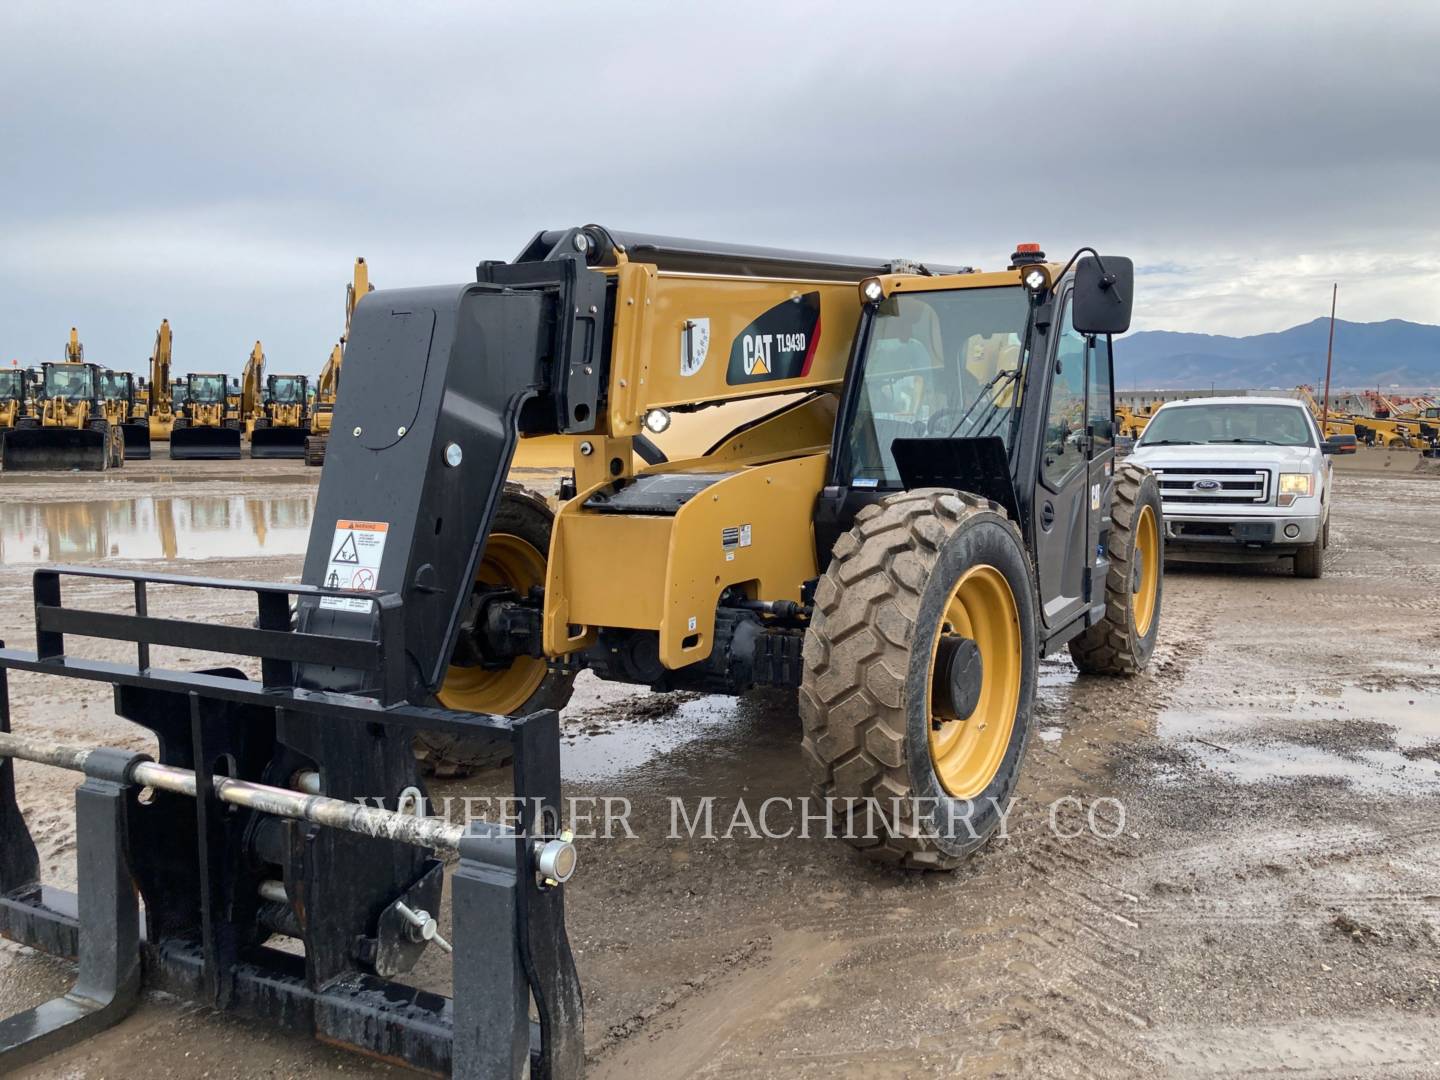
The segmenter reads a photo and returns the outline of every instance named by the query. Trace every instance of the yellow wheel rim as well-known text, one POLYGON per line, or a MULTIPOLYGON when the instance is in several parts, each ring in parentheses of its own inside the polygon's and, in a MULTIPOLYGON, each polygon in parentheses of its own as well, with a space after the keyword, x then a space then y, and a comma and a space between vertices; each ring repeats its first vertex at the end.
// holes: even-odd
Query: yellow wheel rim
POLYGON ((967 569, 954 587, 931 653, 931 678, 927 686, 927 711, 929 722, 929 747, 932 763, 941 785, 953 798, 972 799, 984 792, 997 774, 1011 740, 1019 700, 1023 657, 1017 604, 1008 582, 999 570, 986 564, 967 569), (928 687, 933 684, 936 653, 941 633, 954 633, 974 641, 980 654, 983 676, 978 702, 971 716, 963 720, 939 720, 931 707, 928 687))
POLYGON ((1157 521, 1152 507, 1142 506, 1136 530, 1134 550, 1140 560, 1138 586, 1135 590, 1132 602, 1136 634, 1143 638, 1148 634, 1153 620, 1158 595, 1160 571, 1159 562, 1159 537, 1157 521))
MULTIPOLYGON (((539 688, 548 673, 545 660, 519 656, 505 670, 493 670, 478 666, 450 666, 437 698, 445 708, 471 712, 484 712, 505 715, 518 710, 539 688)), ((532 586, 544 585, 546 557, 527 541, 511 534, 492 534, 487 541, 476 575, 476 584, 512 588, 524 596, 532 586)))

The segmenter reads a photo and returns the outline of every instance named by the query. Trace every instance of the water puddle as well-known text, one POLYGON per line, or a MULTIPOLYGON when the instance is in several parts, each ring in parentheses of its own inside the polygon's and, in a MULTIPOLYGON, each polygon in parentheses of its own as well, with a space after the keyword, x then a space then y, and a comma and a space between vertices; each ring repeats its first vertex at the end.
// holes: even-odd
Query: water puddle
POLYGON ((666 696, 606 685, 604 707, 587 707, 580 714, 567 713, 561 757, 562 774, 567 781, 602 782, 621 790, 679 793, 690 791, 801 790, 805 782, 800 749, 800 728, 793 695, 707 696, 678 702, 673 708, 652 708, 666 696))
POLYGON ((81 501, 50 501, 38 503, 0 503, 0 564, 93 563, 107 560, 198 559, 252 555, 291 555, 305 552, 314 498, 311 492, 303 494, 250 497, 234 496, 194 496, 142 497, 81 501))
POLYGON ((1332 780, 1371 793, 1413 793, 1418 790, 1440 790, 1440 693, 1413 689, 1369 690, 1350 686, 1335 694, 1285 708, 1168 710, 1158 717, 1157 735, 1180 746, 1195 763, 1242 784, 1305 779, 1332 780))

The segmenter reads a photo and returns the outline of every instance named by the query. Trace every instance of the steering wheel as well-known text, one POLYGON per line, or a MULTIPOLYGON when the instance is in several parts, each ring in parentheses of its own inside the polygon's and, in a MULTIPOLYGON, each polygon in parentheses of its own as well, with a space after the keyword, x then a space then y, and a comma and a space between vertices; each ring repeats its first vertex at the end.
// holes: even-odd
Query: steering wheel
POLYGON ((950 437, 961 415, 954 408, 946 407, 933 414, 924 424, 924 429, 926 437, 950 437))

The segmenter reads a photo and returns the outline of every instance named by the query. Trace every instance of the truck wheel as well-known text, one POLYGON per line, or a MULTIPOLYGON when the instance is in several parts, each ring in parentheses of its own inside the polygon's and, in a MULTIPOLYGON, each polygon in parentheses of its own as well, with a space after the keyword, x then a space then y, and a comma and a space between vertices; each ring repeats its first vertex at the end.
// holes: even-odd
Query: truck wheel
POLYGON ((1117 466, 1111 506, 1110 567, 1105 581, 1106 615, 1070 642, 1071 656, 1081 673, 1134 676, 1148 665, 1158 634, 1162 602, 1164 549, 1161 504, 1157 482, 1149 470, 1138 464, 1127 462, 1117 466))
POLYGON ((805 637, 799 707, 803 730, 802 746, 818 797, 828 799, 846 840, 873 859, 916 869, 951 869, 984 843, 1000 824, 1017 781, 1031 726, 1038 656, 1034 591, 1029 561, 1019 531, 995 503, 947 489, 920 489, 891 496, 860 511, 852 528, 836 542, 831 563, 817 585, 813 618, 805 637))
POLYGON ((1323 577, 1325 541, 1322 526, 1322 535, 1313 542, 1299 549, 1293 558, 1294 573, 1297 578, 1318 579, 1323 577))
MULTIPOLYGON (((576 672, 551 669, 544 659, 519 657, 503 670, 453 664, 436 696, 441 707, 462 711, 522 716, 545 708, 562 709, 570 699, 576 672)), ((554 515, 544 500, 516 484, 506 483, 476 576, 476 584, 501 585, 525 594, 532 586, 543 586, 554 515)), ((484 739, 422 731, 414 736, 414 752, 426 773, 444 778, 461 777, 483 769, 503 766, 511 760, 510 748, 484 739)))

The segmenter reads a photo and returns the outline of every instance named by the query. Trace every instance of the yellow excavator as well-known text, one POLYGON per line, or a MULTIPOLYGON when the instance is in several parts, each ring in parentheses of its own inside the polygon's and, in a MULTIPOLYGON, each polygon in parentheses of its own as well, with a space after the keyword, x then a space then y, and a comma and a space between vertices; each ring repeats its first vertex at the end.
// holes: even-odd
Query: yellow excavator
POLYGON ((150 360, 150 372, 147 402, 147 417, 150 439, 154 441, 169 441, 175 418, 170 376, 172 335, 167 318, 159 328, 150 360))
POLYGON ((349 336, 352 317, 359 300, 375 289, 368 276, 368 265, 363 257, 356 257, 351 281, 346 290, 345 331, 322 368, 317 384, 314 405, 310 413, 310 433, 304 444, 304 458, 307 465, 323 465, 335 405, 346 343, 349 336))
POLYGON ((265 358, 262 343, 257 340, 245 364, 240 381, 240 391, 238 408, 239 418, 246 438, 251 437, 255 423, 261 415, 263 407, 262 402, 265 358))
POLYGON ((191 373, 184 377, 184 400, 175 402, 176 414, 170 436, 170 457, 177 460, 194 459, 239 459, 241 455, 241 421, 230 416, 228 378, 222 373, 191 373))
POLYGON ((3 461, 5 470, 102 470, 124 464, 124 445, 120 426, 111 424, 105 415, 100 394, 100 373, 97 365, 85 362, 77 330, 72 326, 63 362, 45 362, 34 416, 19 416, 15 427, 3 432, 3 461))

